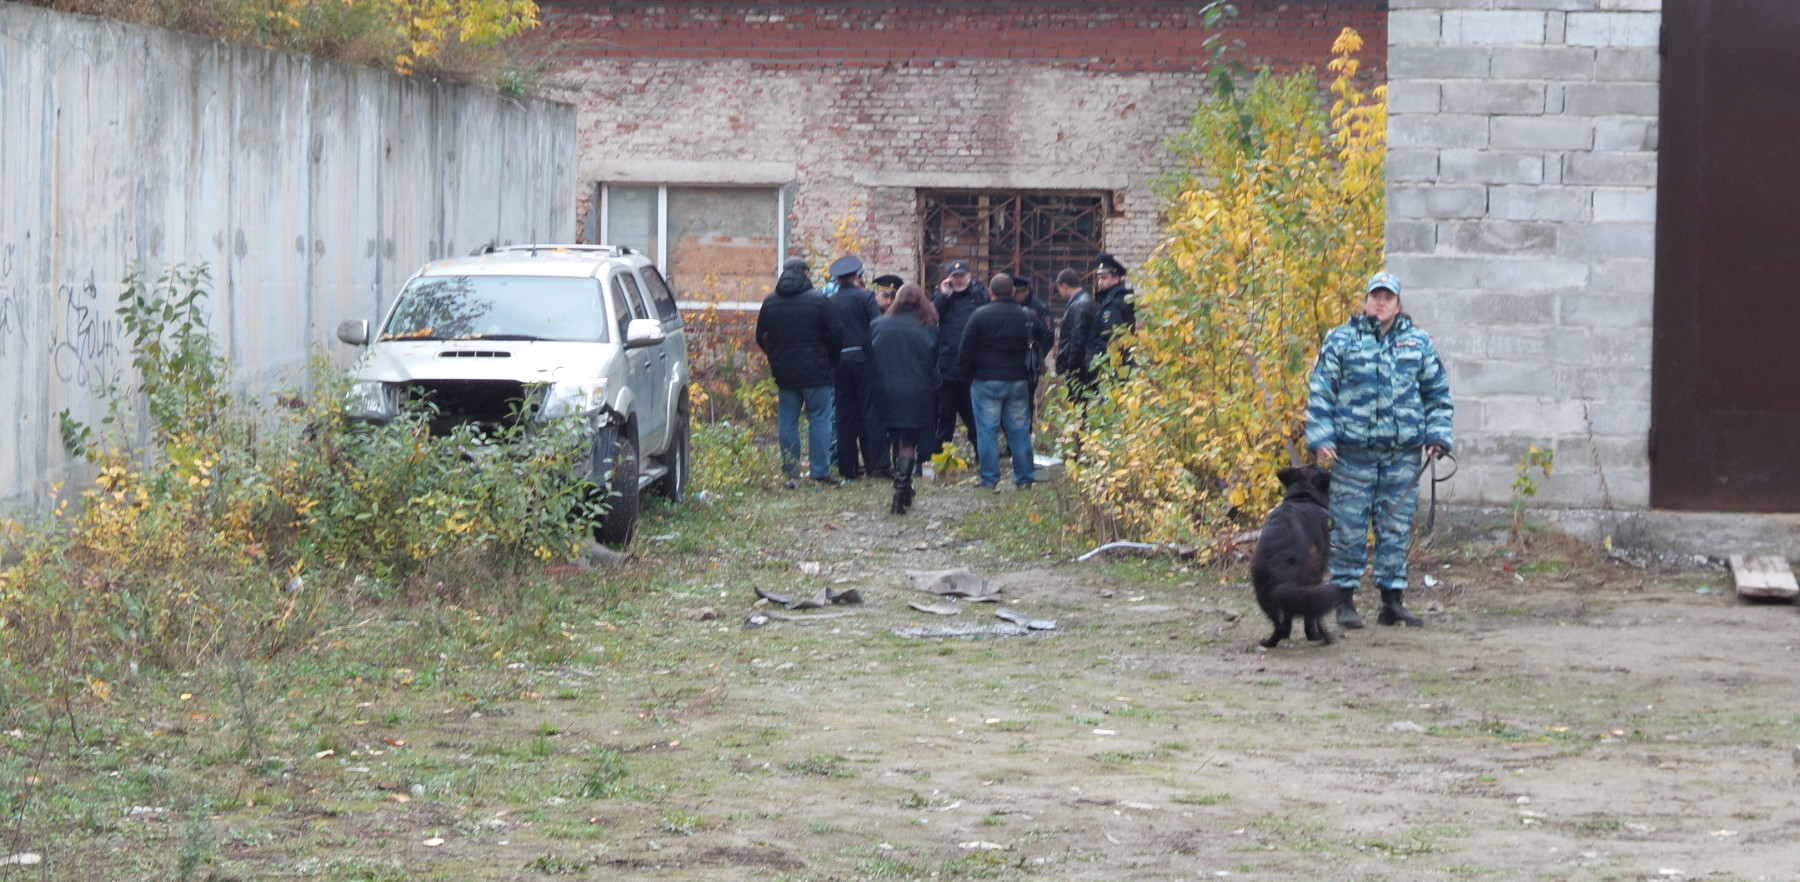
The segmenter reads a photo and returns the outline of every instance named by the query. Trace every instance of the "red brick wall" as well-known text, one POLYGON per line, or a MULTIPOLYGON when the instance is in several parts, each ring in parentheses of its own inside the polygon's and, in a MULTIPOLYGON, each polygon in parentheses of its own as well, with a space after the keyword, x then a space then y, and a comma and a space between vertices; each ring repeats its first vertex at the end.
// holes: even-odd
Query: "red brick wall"
MULTIPOLYGON (((1208 59, 1202 43, 1209 32, 1199 12, 1204 3, 1160 0, 1033 0, 1026 2, 753 3, 620 3, 585 0, 547 0, 540 4, 545 27, 539 37, 553 41, 566 62, 608 59, 745 60, 776 67, 818 67, 908 65, 945 66, 973 60, 1016 62, 1110 72, 1193 71, 1205 66, 1208 59)), ((1318 66, 1341 27, 1355 27, 1365 40, 1364 69, 1384 80, 1387 0, 1235 0, 1240 14, 1226 25, 1226 38, 1238 45, 1230 57, 1249 66, 1289 70, 1308 64, 1318 66)))
MULTIPOLYGON (((551 85, 578 109, 581 182, 784 187, 792 202, 790 252, 825 255, 841 222, 853 220, 867 265, 913 278, 923 274, 918 193, 923 190, 1107 193, 1119 213, 1105 221, 1104 246, 1133 267, 1153 250, 1163 231, 1156 180, 1174 166, 1167 138, 1186 130, 1197 105, 1210 94, 1199 0, 1076 0, 792 3, 661 2, 612 3, 589 0, 540 0, 545 26, 533 35, 556 54, 551 85)), ((1386 0, 1236 0, 1240 12, 1224 35, 1242 44, 1231 57, 1251 67, 1323 68, 1339 30, 1348 25, 1362 32, 1364 86, 1384 81, 1386 0)))

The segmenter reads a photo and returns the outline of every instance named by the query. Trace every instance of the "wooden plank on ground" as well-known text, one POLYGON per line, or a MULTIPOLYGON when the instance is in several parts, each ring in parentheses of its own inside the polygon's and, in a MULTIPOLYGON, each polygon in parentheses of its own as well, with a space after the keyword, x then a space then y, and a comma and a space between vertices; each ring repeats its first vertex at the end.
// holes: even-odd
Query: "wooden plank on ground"
POLYGON ((1738 596, 1746 598, 1792 599, 1800 595, 1800 588, 1787 560, 1781 555, 1753 555, 1735 554, 1729 556, 1729 564, 1736 583, 1738 596))

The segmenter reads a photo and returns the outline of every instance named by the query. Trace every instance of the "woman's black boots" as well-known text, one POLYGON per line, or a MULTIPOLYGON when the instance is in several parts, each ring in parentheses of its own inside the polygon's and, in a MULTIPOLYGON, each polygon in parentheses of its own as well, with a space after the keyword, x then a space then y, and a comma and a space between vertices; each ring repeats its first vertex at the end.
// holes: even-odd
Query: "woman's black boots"
POLYGON ((890 508, 890 513, 898 515, 907 513, 913 498, 913 484, 912 486, 914 457, 898 457, 894 464, 893 473, 893 497, 890 508))
POLYGON ((1420 627, 1423 623, 1418 617, 1406 609, 1402 603, 1403 589, 1381 589, 1381 607, 1377 618, 1378 624, 1385 625, 1400 624, 1411 627, 1420 627))

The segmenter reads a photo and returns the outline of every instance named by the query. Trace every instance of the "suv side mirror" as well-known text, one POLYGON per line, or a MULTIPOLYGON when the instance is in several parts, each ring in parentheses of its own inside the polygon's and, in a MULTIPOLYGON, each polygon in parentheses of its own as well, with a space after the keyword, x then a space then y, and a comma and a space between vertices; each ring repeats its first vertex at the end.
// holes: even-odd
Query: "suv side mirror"
POLYGON ((647 318, 631 320, 627 326, 625 338, 625 349, 632 349, 659 344, 666 340, 666 335, 659 320, 647 318))
POLYGON ((341 321, 336 330, 336 337, 344 343, 359 346, 367 344, 369 339, 369 321, 366 319, 341 321))

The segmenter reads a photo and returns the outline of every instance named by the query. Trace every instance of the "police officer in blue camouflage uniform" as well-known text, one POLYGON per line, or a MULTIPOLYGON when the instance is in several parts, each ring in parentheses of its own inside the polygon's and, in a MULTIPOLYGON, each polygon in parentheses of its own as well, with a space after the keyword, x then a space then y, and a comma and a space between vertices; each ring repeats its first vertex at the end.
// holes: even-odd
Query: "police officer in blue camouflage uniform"
POLYGON ((1333 463, 1331 487, 1332 532, 1329 579, 1340 590, 1336 621, 1347 630, 1364 627, 1352 599, 1369 559, 1368 532, 1375 528, 1373 581, 1381 596, 1378 624, 1420 626, 1423 622, 1403 606, 1413 516, 1417 502, 1421 454, 1435 459, 1451 450, 1453 403, 1446 373, 1430 338, 1401 311, 1399 280, 1385 271, 1373 275, 1366 288, 1362 314, 1327 333, 1310 377, 1305 430, 1307 444, 1322 462, 1333 463))

